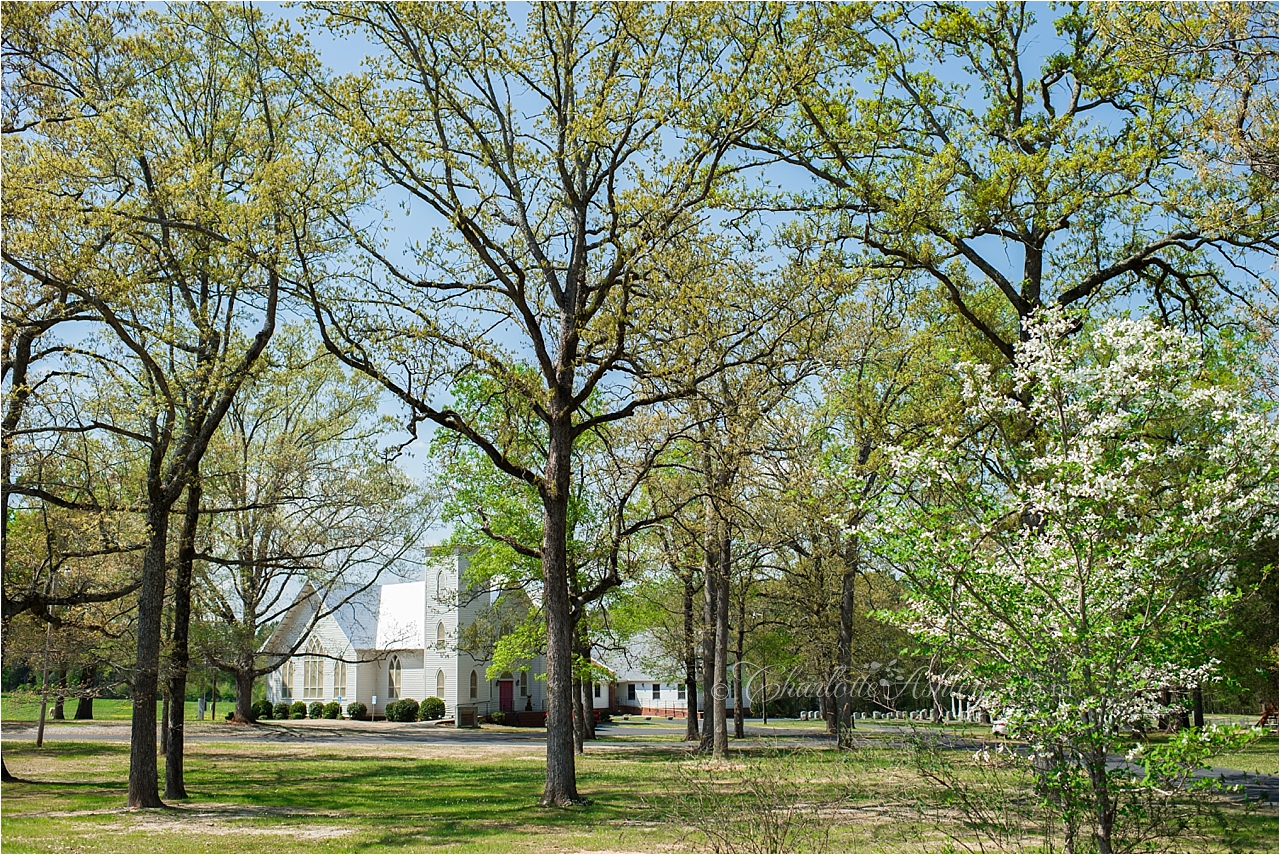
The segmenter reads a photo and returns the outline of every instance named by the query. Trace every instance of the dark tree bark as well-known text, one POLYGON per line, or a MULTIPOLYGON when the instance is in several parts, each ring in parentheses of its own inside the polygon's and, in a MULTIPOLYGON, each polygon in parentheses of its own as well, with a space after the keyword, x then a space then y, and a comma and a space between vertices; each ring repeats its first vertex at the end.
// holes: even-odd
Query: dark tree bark
POLYGON ((1192 712, 1193 718, 1192 722, 1193 726, 1199 729, 1205 727, 1205 720, 1204 703, 1202 687, 1196 686, 1192 691, 1192 712))
POLYGON ((745 738, 744 705, 745 698, 744 681, 744 664, 743 659, 745 643, 746 621, 746 596, 745 591, 739 602, 739 611, 736 632, 735 662, 734 666, 735 680, 734 737, 738 739, 745 738))
POLYGON ((834 720, 837 732, 838 745, 843 748, 851 746, 853 725, 850 677, 852 665, 852 648, 855 583, 860 569, 856 543, 849 541, 844 550, 844 565, 841 579, 840 620, 837 644, 837 665, 839 672, 834 682, 834 720))
POLYGON ((731 544, 727 524, 721 518, 720 525, 719 569, 716 575, 717 593, 715 623, 715 688, 712 695, 712 709, 714 720, 712 755, 716 757, 724 757, 728 749, 728 735, 726 702, 727 697, 729 622, 729 585, 731 562, 731 544))
POLYGON ((704 603, 701 661, 704 695, 703 705, 704 709, 698 751, 704 753, 712 751, 714 731, 714 698, 716 683, 716 645, 715 632, 719 590, 717 579, 719 565, 717 554, 718 545, 715 533, 713 513, 709 505, 706 512, 706 525, 704 557, 704 603))
MULTIPOLYGON (((569 598, 567 540, 573 433, 573 368, 571 364, 562 368, 551 406, 547 466, 540 489, 544 512, 542 555, 544 609, 547 631, 547 774, 541 805, 568 806, 582 802, 576 787, 572 686, 573 664, 572 655, 574 629, 569 598)), ((560 354, 572 354, 577 352, 577 334, 572 318, 566 316, 562 324, 560 354)))
POLYGON ((75 720, 93 720, 93 695, 96 690, 97 674, 97 664, 91 664, 82 670, 80 677, 80 694, 74 716, 75 720))
MULTIPOLYGON (((251 723, 255 721, 252 711, 252 698, 255 670, 251 667, 239 669, 233 672, 235 687, 235 696, 233 720, 238 723, 251 723)), ((216 678, 215 681, 214 713, 216 713, 216 678)))
POLYGON ((583 683, 580 678, 574 677, 572 683, 574 753, 581 756, 584 752, 583 744, 585 737, 585 712, 583 702, 583 683))
POLYGON ((153 474, 149 479, 149 510, 147 520, 151 535, 143 560, 142 581, 138 596, 136 662, 133 680, 133 703, 130 751, 130 765, 127 804, 129 808, 151 808, 164 806, 159 796, 156 745, 156 707, 162 615, 166 583, 166 552, 169 517, 169 503, 165 501, 158 483, 158 460, 153 458, 153 474))
POLYGON ((187 798, 184 782, 184 738, 185 702, 189 664, 189 633, 191 606, 191 590, 196 536, 202 491, 197 472, 193 472, 187 491, 187 500, 174 575, 174 619, 169 666, 169 707, 165 781, 165 798, 176 799, 187 798))
POLYGON ((67 670, 65 666, 58 668, 57 681, 58 692, 55 697, 52 714, 53 720, 65 720, 65 706, 67 682, 67 670))
POLYGON ((691 571, 684 578, 683 612, 685 681, 686 695, 686 730, 684 741, 697 742, 699 738, 698 714, 699 710, 697 679, 697 661, 696 648, 697 640, 694 616, 694 586, 693 575, 691 571))

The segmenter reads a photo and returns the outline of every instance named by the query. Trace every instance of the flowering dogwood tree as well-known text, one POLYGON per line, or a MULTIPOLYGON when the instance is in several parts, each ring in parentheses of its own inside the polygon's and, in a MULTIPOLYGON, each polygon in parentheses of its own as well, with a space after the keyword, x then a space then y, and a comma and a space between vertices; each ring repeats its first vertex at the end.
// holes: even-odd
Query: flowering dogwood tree
POLYGON ((1031 741, 1043 784, 1061 809, 1071 848, 1077 830, 1091 829, 1097 851, 1112 852, 1121 789, 1130 784, 1107 758, 1121 752, 1131 725, 1159 712, 1159 688, 1198 686, 1213 678, 1215 662, 1204 654, 1204 640, 1232 598, 1230 560, 1244 542, 1276 535, 1276 442, 1269 409, 1218 378, 1198 341, 1148 320, 1111 319, 1080 335, 1069 335, 1075 322, 1059 313, 1043 313, 1018 349, 1012 370, 960 365, 966 408, 953 436, 941 436, 921 449, 897 452, 896 470, 904 500, 879 526, 883 553, 902 572, 910 603, 895 619, 935 648, 966 664, 985 687, 987 708, 1008 712, 1011 732, 1031 741))

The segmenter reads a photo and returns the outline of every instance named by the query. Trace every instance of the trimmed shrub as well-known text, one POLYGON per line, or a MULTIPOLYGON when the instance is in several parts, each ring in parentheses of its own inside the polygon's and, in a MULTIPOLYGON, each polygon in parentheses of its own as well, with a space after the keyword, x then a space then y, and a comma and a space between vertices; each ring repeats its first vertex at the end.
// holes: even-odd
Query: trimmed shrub
POLYGON ((227 721, 232 721, 234 717, 234 711, 230 712, 228 712, 225 717, 226 722, 227 721))
POLYGON ((279 702, 274 705, 273 712, 273 719, 286 720, 290 718, 290 705, 286 702, 279 702))
POLYGON ((324 704, 319 701, 313 701, 308 708, 309 718, 314 719, 319 719, 323 717, 324 704))
POLYGON ((354 720, 365 720, 368 716, 368 711, 366 705, 359 701, 348 704, 347 709, 347 718, 354 720))
POLYGON ((323 706, 323 719, 338 719, 341 713, 341 706, 336 702, 329 702, 323 706))
POLYGON ((423 700, 419 712, 420 718, 422 721, 440 719, 445 715, 446 707, 445 703, 442 699, 432 696, 423 700))
POLYGON ((507 715, 503 712, 499 711, 492 713, 488 716, 490 723, 499 725, 504 724, 507 715))
POLYGON ((271 702, 264 700, 255 701, 251 706, 251 713, 254 720, 269 720, 272 718, 273 708, 271 702))
POLYGON ((290 718, 295 720, 300 719, 305 719, 307 715, 307 704, 303 701, 298 700, 292 703, 290 707, 290 718))
POLYGON ((389 721, 402 722, 413 722, 418 720, 419 704, 415 699, 405 698, 398 701, 388 704, 386 708, 386 716, 389 721))

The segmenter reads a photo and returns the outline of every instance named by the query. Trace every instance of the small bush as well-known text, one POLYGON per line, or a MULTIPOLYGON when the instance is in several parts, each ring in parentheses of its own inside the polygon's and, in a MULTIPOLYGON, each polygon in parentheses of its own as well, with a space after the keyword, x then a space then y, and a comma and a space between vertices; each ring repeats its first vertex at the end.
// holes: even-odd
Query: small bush
POLYGON ((366 705, 359 701, 348 704, 347 709, 347 715, 349 719, 356 720, 365 720, 368 715, 368 711, 366 705))
POLYGON ((442 699, 432 696, 423 700, 419 713, 420 718, 422 721, 440 719, 445 715, 446 707, 445 703, 442 699))
POLYGON ((303 701, 294 701, 290 707, 290 718, 295 720, 300 719, 305 719, 307 715, 307 704, 303 701))
POLYGON ((404 722, 413 722, 418 720, 419 703, 411 698, 405 698, 398 701, 388 704, 386 708, 386 716, 389 721, 404 722))
POLYGON ((271 720, 273 709, 271 702, 264 700, 255 701, 251 706, 251 713, 253 720, 271 720))
POLYGON ((232 721, 234 717, 234 711, 230 712, 228 712, 225 717, 226 722, 227 721, 232 721))
POLYGON ((324 704, 319 701, 313 701, 308 708, 309 718, 314 719, 319 719, 323 717, 324 704))
POLYGON ((323 718, 328 719, 338 719, 341 713, 341 706, 336 702, 331 702, 324 705, 323 710, 323 718))
POLYGON ((490 723, 501 725, 505 722, 506 718, 505 713, 499 711, 492 713, 488 716, 490 723))
POLYGON ((286 702, 279 702, 274 705, 273 712, 273 719, 286 720, 290 718, 290 705, 286 702))

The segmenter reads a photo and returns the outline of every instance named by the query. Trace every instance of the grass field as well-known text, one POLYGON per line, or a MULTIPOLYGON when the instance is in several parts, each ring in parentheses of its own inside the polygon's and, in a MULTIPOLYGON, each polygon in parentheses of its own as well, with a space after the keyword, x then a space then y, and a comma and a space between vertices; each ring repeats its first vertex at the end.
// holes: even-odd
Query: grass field
MULTIPOLYGON (((12 772, 29 782, 4 785, 1 805, 5 852, 132 851, 136 852, 377 851, 701 851, 709 848, 708 829, 730 834, 725 851, 759 851, 777 847, 787 851, 955 851, 977 845, 972 833, 916 772, 906 751, 873 738, 857 751, 807 750, 785 754, 768 750, 766 738, 737 743, 727 763, 691 758, 682 745, 636 745, 645 735, 592 745, 578 763, 579 789, 592 803, 577 809, 538 808, 544 770, 542 746, 388 744, 319 745, 264 743, 190 743, 185 751, 188 798, 163 811, 122 811, 128 763, 127 744, 56 741, 37 751, 30 741, 6 741, 3 752, 12 772)), ((1275 814, 1249 813, 1225 804, 1226 826, 1203 826, 1191 847, 1211 851, 1274 851, 1277 831, 1275 814)))
MULTIPOLYGON (((39 720, 40 704, 39 698, 26 695, 13 697, 5 695, 0 697, 0 720, 11 721, 35 721, 39 720)), ((103 721, 114 721, 129 720, 132 715, 132 699, 118 699, 96 698, 93 707, 94 720, 103 721)), ((197 712, 197 702, 186 702, 185 713, 187 719, 195 720, 197 712)), ((68 701, 65 706, 65 714, 69 723, 74 723, 75 701, 68 701)), ((234 707, 233 702, 224 701, 219 703, 218 717, 221 718, 234 707)), ((52 702, 50 701, 46 719, 52 719, 52 702)), ((157 710, 162 709, 162 703, 157 703, 157 710)), ((206 719, 210 718, 210 712, 206 709, 206 719)))

